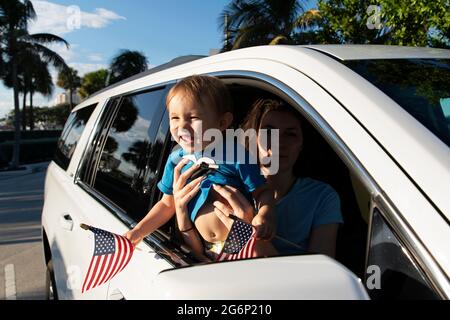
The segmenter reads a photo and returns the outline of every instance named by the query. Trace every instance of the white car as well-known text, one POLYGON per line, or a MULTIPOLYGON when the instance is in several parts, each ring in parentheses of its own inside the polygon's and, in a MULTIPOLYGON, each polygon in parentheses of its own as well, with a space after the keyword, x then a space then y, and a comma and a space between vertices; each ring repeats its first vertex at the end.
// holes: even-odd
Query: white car
POLYGON ((207 57, 190 56, 178 59, 135 76, 103 90, 85 100, 72 111, 60 138, 55 159, 49 166, 45 183, 45 200, 42 217, 42 230, 48 274, 48 291, 60 299, 449 299, 450 292, 450 50, 388 46, 350 45, 315 45, 311 46, 265 46, 243 49, 207 57), (329 183, 340 195, 344 220, 338 236, 336 260, 315 253, 215 263, 199 263, 181 241, 173 219, 145 239, 125 269, 110 281, 83 294, 80 290, 93 253, 93 234, 78 227, 83 223, 123 235, 144 216, 161 195, 156 186, 168 155, 173 147, 168 128, 168 119, 164 102, 167 91, 177 80, 193 74, 211 74, 225 81, 239 107, 235 116, 242 119, 252 102, 260 96, 275 95, 285 100, 305 118, 310 141, 308 176, 329 183))

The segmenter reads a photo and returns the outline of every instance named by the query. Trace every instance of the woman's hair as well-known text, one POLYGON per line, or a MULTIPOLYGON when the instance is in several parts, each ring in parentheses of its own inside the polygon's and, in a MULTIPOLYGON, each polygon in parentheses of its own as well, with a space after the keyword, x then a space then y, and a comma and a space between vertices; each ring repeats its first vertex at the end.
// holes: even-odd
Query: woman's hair
POLYGON ((166 98, 166 105, 168 106, 171 100, 176 95, 181 93, 193 101, 200 103, 203 107, 210 108, 215 108, 219 115, 228 112, 233 112, 233 106, 231 96, 227 87, 221 80, 215 77, 206 75, 192 75, 181 80, 170 89, 166 98))
MULTIPOLYGON (((251 107, 250 111, 243 122, 242 125, 243 130, 253 129, 257 131, 259 130, 262 120, 266 114, 272 111, 286 112, 298 119, 301 128, 302 126, 302 118, 299 112, 289 105, 282 100, 278 99, 259 99, 255 101, 251 107)), ((303 175, 302 174, 301 156, 299 156, 294 166, 294 174, 297 176, 303 175)), ((303 144, 305 144, 305 139, 303 139, 303 144)), ((303 134, 305 132, 302 130, 303 134)))
POLYGON ((258 130, 260 126, 262 120, 264 116, 268 113, 272 111, 288 112, 298 119, 301 124, 301 117, 298 111, 294 109, 289 105, 282 100, 274 99, 259 99, 254 102, 250 109, 250 111, 243 122, 242 126, 243 130, 252 129, 258 130))

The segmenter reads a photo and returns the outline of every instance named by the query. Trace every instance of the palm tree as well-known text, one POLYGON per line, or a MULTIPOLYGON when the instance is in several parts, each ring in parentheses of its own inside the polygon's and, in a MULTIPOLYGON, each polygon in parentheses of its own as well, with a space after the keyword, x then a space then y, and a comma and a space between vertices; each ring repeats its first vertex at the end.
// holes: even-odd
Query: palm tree
POLYGON ((84 99, 94 93, 104 88, 105 88, 108 75, 108 70, 104 69, 99 69, 99 70, 88 73, 84 75, 81 81, 81 86, 79 90, 80 97, 84 99))
POLYGON ((292 34, 296 27, 296 21, 300 11, 304 11, 299 0, 286 0, 282 1, 276 0, 234 0, 225 8, 220 17, 219 24, 222 29, 226 28, 225 33, 229 35, 229 39, 232 44, 232 49, 265 44, 271 44, 290 43, 292 40, 292 34), (227 20, 227 26, 224 25, 227 20))
POLYGON ((2 77, 7 72, 11 74, 13 92, 15 119, 14 123, 15 129, 15 139, 14 150, 11 165, 12 168, 17 168, 19 164, 20 146, 20 128, 21 118, 19 104, 19 86, 18 75, 19 55, 26 52, 39 54, 41 59, 52 64, 57 67, 62 67, 66 65, 63 59, 56 53, 45 46, 45 44, 52 43, 64 43, 68 47, 67 41, 55 35, 43 33, 39 34, 29 34, 27 30, 28 22, 36 17, 36 13, 30 0, 4 0, 0 2, 0 38, 1 64, 2 77))
POLYGON ((120 81, 127 78, 144 71, 148 69, 148 63, 147 59, 143 53, 137 51, 125 50, 121 50, 118 55, 113 58, 110 67, 110 74, 108 84, 112 84, 120 81))
POLYGON ((74 68, 67 67, 60 71, 58 75, 57 85, 64 89, 69 91, 69 100, 70 108, 73 109, 73 92, 76 92, 78 87, 79 88, 81 84, 81 80, 78 74, 77 70, 73 69, 74 68))
POLYGON ((29 69, 31 74, 28 79, 29 81, 24 83, 30 96, 29 111, 29 124, 30 130, 34 130, 34 124, 33 101, 33 97, 34 93, 39 93, 45 96, 51 96, 53 92, 53 86, 54 88, 52 77, 49 71, 48 65, 49 64, 37 58, 32 68, 29 69))
MULTIPOLYGON (((18 74, 19 92, 23 94, 23 105, 21 114, 22 130, 25 131, 27 122, 27 113, 29 117, 28 123, 32 131, 34 127, 33 114, 33 96, 35 92, 40 93, 45 96, 50 96, 53 91, 53 81, 48 68, 48 63, 44 62, 38 54, 25 51, 20 53, 18 57, 18 74), (29 112, 26 112, 26 98, 28 94, 30 99, 29 112)), ((4 83, 8 88, 12 88, 12 76, 9 71, 4 77, 4 83)))

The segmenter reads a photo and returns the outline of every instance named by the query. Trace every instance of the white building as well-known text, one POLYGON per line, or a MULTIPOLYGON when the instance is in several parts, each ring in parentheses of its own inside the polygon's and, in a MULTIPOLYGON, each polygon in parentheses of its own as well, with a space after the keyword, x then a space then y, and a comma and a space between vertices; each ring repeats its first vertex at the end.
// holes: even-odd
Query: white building
MULTIPOLYGON (((69 97, 69 93, 68 92, 64 92, 59 94, 58 94, 55 100, 55 103, 53 104, 57 105, 65 103, 70 103, 69 97)), ((81 102, 81 99, 77 92, 73 92, 72 95, 72 100, 74 105, 75 105, 81 102)))

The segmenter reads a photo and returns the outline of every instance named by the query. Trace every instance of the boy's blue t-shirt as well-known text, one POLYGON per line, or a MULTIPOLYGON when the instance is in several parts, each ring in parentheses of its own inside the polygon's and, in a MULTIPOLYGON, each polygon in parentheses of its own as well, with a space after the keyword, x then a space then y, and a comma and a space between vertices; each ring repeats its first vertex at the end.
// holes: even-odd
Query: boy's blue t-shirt
MULTIPOLYGON (((220 167, 211 173, 202 181, 199 191, 194 198, 189 201, 188 206, 188 210, 190 215, 191 221, 195 221, 198 211, 205 202, 212 187, 212 184, 232 186, 239 190, 252 204, 253 202, 251 192, 266 183, 266 181, 260 170, 259 165, 250 161, 251 157, 246 149, 240 149, 237 144, 234 145, 235 155, 237 155, 237 149, 246 157, 240 160, 235 157, 230 161, 224 156, 226 153, 226 147, 224 143, 221 155, 215 156, 214 150, 211 154, 215 157, 212 157, 220 167)), ((183 156, 189 154, 181 148, 171 152, 166 163, 162 179, 157 185, 161 192, 169 195, 173 195, 173 190, 174 168, 181 160, 183 156)), ((182 167, 182 173, 195 164, 191 161, 182 167)), ((198 160, 203 154, 201 152, 194 154, 198 160)))
MULTIPOLYGON (((312 230, 321 225, 330 224, 343 223, 343 220, 340 207, 340 200, 338 194, 332 187, 325 183, 306 177, 297 180, 289 193, 282 198, 276 203, 277 219, 277 235, 287 240, 303 247, 305 252, 307 251, 309 239, 312 230)), ((272 243, 281 254, 298 253, 302 251, 295 247, 275 238, 272 243)))

